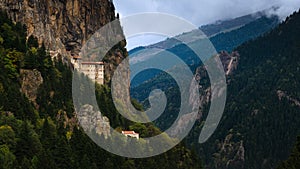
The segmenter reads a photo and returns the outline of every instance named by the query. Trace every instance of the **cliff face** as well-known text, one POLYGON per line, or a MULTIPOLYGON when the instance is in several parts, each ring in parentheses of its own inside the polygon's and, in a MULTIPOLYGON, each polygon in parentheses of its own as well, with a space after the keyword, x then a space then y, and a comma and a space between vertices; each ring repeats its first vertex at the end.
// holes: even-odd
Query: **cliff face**
POLYGON ((28 36, 33 35, 37 37, 40 43, 44 42, 46 47, 49 49, 50 53, 54 56, 59 53, 65 55, 69 54, 78 55, 81 47, 90 36, 103 25, 115 19, 114 7, 111 1, 105 0, 67 0, 63 1, 57 0, 1 0, 0 5, 1 9, 6 11, 11 19, 16 22, 20 22, 26 25, 28 29, 28 36))
POLYGON ((36 69, 32 70, 26 70, 22 69, 20 73, 22 81, 21 90, 21 92, 25 94, 29 100, 33 102, 35 106, 35 107, 39 107, 38 106, 36 102, 37 94, 38 94, 38 90, 39 86, 43 83, 43 79, 41 73, 37 70, 36 69))
MULTIPOLYGON (((48 49, 52 57, 57 57, 61 55, 65 58, 78 55, 82 47, 89 38, 99 29, 104 25, 116 19, 114 10, 115 10, 113 3, 109 0, 63 0, 65 1, 57 0, 0 0, 0 9, 6 11, 9 17, 15 22, 20 22, 26 25, 28 30, 27 32, 28 37, 32 35, 38 38, 40 45, 44 43, 46 48, 48 49)), ((116 51, 110 52, 105 64, 106 74, 106 83, 110 80, 111 75, 113 71, 120 62, 120 55, 126 55, 125 44, 113 49, 116 51), (121 54, 117 51, 122 51, 121 54)), ((124 37, 119 24, 113 36, 119 36, 124 37)), ((107 44, 103 44, 104 47, 107 44)))

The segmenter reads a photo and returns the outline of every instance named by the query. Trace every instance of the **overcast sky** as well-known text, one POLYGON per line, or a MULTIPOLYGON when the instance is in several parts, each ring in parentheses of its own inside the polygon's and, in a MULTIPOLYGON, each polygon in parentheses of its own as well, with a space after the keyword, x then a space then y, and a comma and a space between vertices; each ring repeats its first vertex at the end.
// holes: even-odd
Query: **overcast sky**
MULTIPOLYGON (((129 16, 134 14, 146 12, 160 12, 167 13, 181 17, 198 26, 214 22, 218 20, 233 18, 270 8, 274 6, 280 7, 275 13, 283 19, 294 11, 298 10, 300 7, 300 0, 113 0, 114 4, 118 13, 120 13, 121 17, 129 16)), ((135 47, 144 45, 151 44, 164 39, 164 37, 159 36, 140 35, 142 36, 132 38, 127 37, 128 44, 127 47, 129 50, 135 47)))

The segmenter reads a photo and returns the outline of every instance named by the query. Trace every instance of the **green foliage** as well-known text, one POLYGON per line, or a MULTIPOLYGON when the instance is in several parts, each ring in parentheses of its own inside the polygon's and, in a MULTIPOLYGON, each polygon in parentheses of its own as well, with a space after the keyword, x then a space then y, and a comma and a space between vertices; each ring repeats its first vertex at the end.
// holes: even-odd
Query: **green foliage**
POLYGON ((3 44, 4 40, 0 35, 0 44, 3 44))
POLYGON ((15 157, 13 153, 12 153, 7 145, 0 145, 0 165, 1 163, 0 168, 3 169, 10 169, 14 167, 14 163, 16 158, 15 157))
MULTIPOLYGON (((109 169, 122 168, 170 168, 172 163, 166 163, 166 161, 180 161, 178 165, 172 166, 172 168, 198 168, 201 163, 197 158, 192 157, 189 151, 181 145, 177 149, 171 150, 166 154, 156 157, 145 159, 129 159, 113 155, 97 146, 84 132, 77 124, 74 118, 74 108, 72 96, 72 72, 70 68, 63 64, 61 60, 51 59, 44 46, 39 47, 36 38, 30 36, 26 43, 26 29, 19 23, 15 24, 10 21, 4 13, 0 13, 0 70, 1 68, 0 80, 0 169, 15 168, 30 168, 34 169, 43 168, 47 169, 60 168, 72 168, 76 169, 85 168, 105 168, 109 169), (43 79, 43 83, 39 88, 37 94, 36 105, 31 102, 21 91, 20 69, 37 69, 42 75, 43 79), (176 156, 171 156, 175 153, 179 154, 176 156), (62 112, 66 112, 66 118, 62 112)), ((116 110, 113 104, 109 87, 96 85, 96 96, 100 106, 101 112, 110 119, 110 123, 115 127, 126 129, 134 129, 140 132, 142 136, 150 136, 159 134, 161 132, 152 124, 136 124, 122 117, 116 110)), ((127 44, 123 41, 118 44, 122 49, 120 52, 127 53, 124 47, 127 44)), ((142 108, 137 102, 133 101, 136 107, 142 108)), ((79 91, 85 87, 78 86, 79 91)), ((79 75, 81 79, 87 77, 79 75)))
MULTIPOLYGON (((238 68, 230 78, 230 82, 228 86, 228 92, 226 108, 218 128, 210 140, 198 148, 208 164, 210 168, 214 168, 212 155, 220 150, 215 147, 219 139, 223 141, 230 132, 234 130, 234 144, 243 140, 245 151, 245 168, 272 168, 276 167, 279 161, 287 158, 291 150, 296 137, 300 132, 299 126, 300 120, 299 107, 292 101, 286 97, 280 98, 278 94, 279 90, 284 91, 288 97, 300 100, 300 77, 298 71, 300 63, 299 55, 300 31, 300 12, 294 14, 283 23, 269 33, 257 39, 247 42, 236 49, 240 55, 240 59, 238 68)), ((195 140, 199 137, 195 134, 195 140)))
POLYGON ((15 148, 16 142, 15 133, 14 131, 10 126, 6 125, 4 126, 0 126, 0 145, 7 144, 5 145, 11 146, 8 148, 15 148))
POLYGON ((210 38, 211 42, 213 43, 217 51, 226 51, 230 52, 241 44, 245 42, 256 38, 268 32, 276 26, 278 25, 279 21, 276 15, 272 17, 262 17, 252 22, 251 22, 240 28, 229 32, 221 33, 217 35, 210 38))
POLYGON ((12 21, 8 19, 7 15, 3 12, 0 12, 0 35, 2 38, 2 44, 6 49, 10 48, 11 49, 15 49, 21 52, 25 52, 26 48, 26 31, 25 27, 22 24, 18 23, 16 24, 12 23, 12 21))
POLYGON ((39 65, 38 63, 37 56, 38 58, 37 53, 37 49, 38 48, 32 47, 30 48, 29 48, 26 54, 26 56, 24 60, 24 68, 29 69, 33 69, 39 65))
POLYGON ((293 149, 291 154, 288 159, 280 164, 277 168, 278 169, 299 169, 300 167, 300 136, 298 136, 296 144, 293 149))
MULTIPOLYGON (((290 16, 284 22, 274 29, 258 38, 245 43, 236 48, 240 55, 238 68, 234 73, 228 77, 227 101, 224 113, 218 128, 210 139, 205 144, 198 144, 198 139, 209 109, 209 104, 204 106, 202 110, 202 117, 196 124, 186 140, 197 152, 205 161, 207 168, 216 168, 216 159, 214 155, 218 154, 227 135, 233 133, 232 144, 243 141, 245 150, 245 161, 242 166, 245 168, 275 168, 279 161, 286 159, 290 153, 296 136, 300 133, 299 126, 300 122, 299 105, 288 98, 300 101, 300 77, 299 73, 300 65, 300 11, 290 16), (280 99, 277 92, 281 90, 288 96, 280 99)), ((221 47, 225 49, 231 50, 241 41, 246 40, 241 36, 248 34, 252 36, 252 30, 258 29, 261 32, 266 30, 255 27, 261 24, 268 27, 274 23, 263 18, 257 25, 250 25, 249 29, 239 29, 233 32, 221 34, 215 37, 215 41, 220 42, 221 38, 227 39, 229 43, 221 47)), ((165 81, 163 86, 163 81, 159 81, 160 76, 152 79, 146 83, 133 89, 132 95, 139 100, 143 101, 152 89, 168 89, 167 84, 171 86, 173 91, 176 89, 168 78, 164 77, 165 81)), ((173 113, 177 112, 176 105, 167 105, 167 113, 160 119, 156 122, 162 129, 173 123, 173 113)), ((233 152, 226 152, 219 157, 219 161, 223 161, 226 168, 231 157, 225 156, 233 152)), ((202 77, 201 86, 207 86, 210 80, 206 77, 202 77)), ((168 98, 174 103, 180 98, 178 94, 168 98)), ((172 94, 172 91, 165 90, 166 94, 172 94)), ((178 54, 180 52, 180 48, 176 46, 178 54)), ((143 102, 146 107, 147 102, 143 102)))

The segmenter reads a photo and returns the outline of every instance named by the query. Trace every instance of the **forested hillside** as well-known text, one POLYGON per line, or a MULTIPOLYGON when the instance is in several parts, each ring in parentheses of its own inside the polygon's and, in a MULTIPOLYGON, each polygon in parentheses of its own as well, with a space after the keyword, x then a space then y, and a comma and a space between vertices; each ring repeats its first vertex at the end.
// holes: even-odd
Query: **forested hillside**
POLYGON ((218 52, 222 51, 226 51, 231 52, 232 50, 240 45, 245 42, 256 38, 264 34, 272 29, 279 24, 279 20, 277 16, 265 17, 267 16, 262 16, 262 17, 247 24, 235 30, 230 31, 226 32, 222 32, 210 38, 211 41, 215 47, 218 52))
POLYGON ((274 168, 278 165, 279 161, 286 159, 291 152, 297 136, 300 134, 299 126, 300 122, 300 108, 299 104, 300 98, 300 78, 299 74, 300 64, 300 35, 300 13, 296 12, 276 28, 266 35, 246 43, 236 49, 240 55, 238 67, 234 74, 228 77, 229 81, 227 102, 224 114, 221 122, 215 134, 207 143, 202 145, 202 149, 201 154, 205 154, 206 158, 206 162, 210 168, 274 168))
MULTIPOLYGON (((48 169, 61 168, 67 169, 72 168, 111 168, 115 169, 120 168, 128 169, 143 168, 163 168, 167 169, 172 168, 201 168, 201 161, 189 150, 185 148, 182 144, 163 154, 152 158, 140 159, 132 159, 120 157, 112 154, 98 147, 83 131, 75 118, 74 109, 72 98, 72 73, 71 69, 62 63, 60 58, 52 60, 50 56, 43 46, 39 47, 36 39, 33 36, 26 40, 26 28, 19 23, 15 24, 5 14, 1 12, 0 19, 0 68, 1 72, 0 77, 0 168, 6 169, 15 168, 50 168, 48 169)), ((141 125, 124 120, 116 111, 112 103, 109 86, 97 86, 97 98, 101 99, 105 104, 101 108, 102 113, 110 119, 110 123, 116 128, 123 129, 133 129, 145 136, 158 134, 160 131, 151 124, 141 125)))
MULTIPOLYGON (((291 152, 297 136, 300 135, 300 131, 299 127, 300 121, 300 78, 299 74, 300 64, 300 13, 296 12, 271 31, 255 39, 248 41, 233 50, 239 53, 238 65, 236 70, 231 74, 227 76, 228 86, 226 107, 220 124, 214 135, 206 143, 199 145, 198 138, 201 130, 206 118, 209 107, 209 103, 205 103, 199 115, 199 119, 197 123, 186 140, 186 143, 198 151, 199 155, 205 160, 205 164, 207 168, 250 169, 259 168, 268 169, 275 168, 279 165, 280 161, 287 159, 291 152)), ((144 101, 151 90, 159 88, 165 91, 171 103, 167 105, 165 112, 156 122, 163 129, 170 126, 176 117, 179 108, 180 98, 176 91, 178 88, 172 78, 165 75, 155 78, 133 89, 131 95, 143 101, 144 105, 148 106, 148 101, 144 101)), ((209 85, 209 78, 205 72, 201 71, 200 76, 201 76, 200 85, 205 86, 209 85)), ((209 88, 205 87, 201 94, 209 97, 209 88)), ((231 36, 239 35, 238 31, 232 34, 231 36)), ((265 22, 267 25, 273 22, 265 22)), ((178 50, 177 54, 184 50, 178 50)), ((292 163, 290 159, 287 163, 292 163)), ((296 155, 292 155, 293 159, 296 155)))
MULTIPOLYGON (((272 16, 268 17, 264 14, 260 13, 259 16, 254 16, 259 14, 253 14, 253 16, 246 15, 246 16, 234 19, 228 21, 224 21, 219 24, 214 24, 201 27, 200 30, 204 32, 208 37, 211 42, 214 46, 217 52, 226 51, 231 52, 237 47, 245 42, 256 38, 268 32, 279 24, 279 20, 277 16, 272 16)), ((145 47, 139 47, 129 51, 130 58, 138 57, 142 57, 143 50, 150 48, 155 48, 164 49, 174 54, 180 58, 184 61, 190 66, 194 68, 200 65, 201 63, 199 59, 192 50, 191 50, 185 45, 172 38, 163 41, 156 44, 145 47), (137 54, 140 50, 142 54, 137 54)), ((131 88, 135 91, 139 90, 133 88, 137 87, 143 88, 141 84, 147 80, 150 85, 152 81, 157 81, 153 78, 161 72, 153 70, 145 72, 143 75, 135 77, 131 84, 131 88)), ((186 39, 193 39, 193 32, 189 32, 178 36, 178 38, 184 35, 186 39)), ((150 62, 154 62, 157 60, 149 58, 147 61, 150 62)), ((202 43, 198 41, 190 43, 189 45, 200 43, 202 43)))
POLYGON ((298 135, 297 141, 293 149, 291 154, 287 160, 281 163, 277 169, 296 169, 300 168, 300 138, 298 135))
POLYGON ((231 19, 215 21, 217 22, 210 24, 201 26, 199 29, 200 29, 209 37, 215 36, 216 35, 222 32, 228 32, 235 29, 239 28, 243 26, 260 18, 261 17, 266 15, 266 12, 268 10, 262 11, 261 11, 243 16, 231 19))

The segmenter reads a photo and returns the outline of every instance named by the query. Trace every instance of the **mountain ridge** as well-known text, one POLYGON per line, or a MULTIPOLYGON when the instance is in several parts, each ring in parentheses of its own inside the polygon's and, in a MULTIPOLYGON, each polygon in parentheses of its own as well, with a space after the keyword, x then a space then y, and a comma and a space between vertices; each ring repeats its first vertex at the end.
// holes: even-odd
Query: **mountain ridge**
MULTIPOLYGON (((300 62, 299 58, 300 28, 300 10, 288 17, 285 21, 261 36, 246 42, 234 49, 239 55, 238 64, 233 73, 227 76, 228 88, 228 94, 227 101, 224 113, 218 128, 212 137, 205 143, 201 145, 198 144, 198 138, 209 109, 209 101, 205 101, 206 96, 209 97, 209 78, 205 72, 198 71, 202 75, 199 84, 205 88, 199 92, 204 96, 199 99, 204 101, 197 123, 186 139, 186 143, 190 145, 192 149, 197 149, 199 154, 206 164, 206 168, 244 169, 257 168, 275 168, 281 161, 286 159, 289 155, 298 135, 300 135, 299 126, 300 122, 299 109, 299 103, 300 97, 299 86, 300 78, 298 73, 300 62)), ((170 97, 172 105, 168 105, 161 120, 155 123, 161 126, 173 122, 172 118, 178 111, 180 104, 178 95, 174 94, 178 89, 175 84, 174 90, 170 89, 166 92, 170 97)), ((156 85, 153 81, 146 84, 145 88, 135 92, 135 94, 144 94, 147 98, 147 91, 162 85, 162 81, 156 85)), ((149 105, 145 100, 144 104, 149 105)))
MULTIPOLYGON (((246 21, 255 20, 249 23, 242 22, 245 25, 226 33, 221 32, 217 35, 213 36, 209 39, 214 46, 217 52, 226 51, 230 52, 239 45, 247 41, 255 38, 262 35, 267 32, 274 28, 275 26, 279 24, 279 20, 276 16, 268 18, 261 13, 257 17, 253 17, 250 15, 245 16, 245 18, 250 18, 246 21)), ((201 62, 197 56, 186 46, 175 39, 171 38, 169 39, 153 45, 150 45, 146 47, 142 47, 136 48, 130 51, 129 52, 130 59, 140 58, 145 62, 152 62, 151 57, 148 56, 144 61, 143 59, 143 50, 147 50, 153 48, 157 48, 161 49, 166 50, 174 54, 186 62, 187 65, 194 67, 199 64, 201 64, 201 62)), ((151 72, 150 74, 136 77, 131 83, 132 87, 136 87, 146 80, 150 80, 159 74, 156 72, 151 72)), ((186 33, 178 36, 193 36, 192 32, 186 33)), ((207 26, 213 29, 216 27, 211 26, 207 26)), ((188 45, 192 45, 194 43, 198 43, 197 41, 192 43, 188 45)), ((234 24, 235 19, 229 22, 233 22, 234 24)), ((155 62, 155 59, 152 60, 155 62)))

